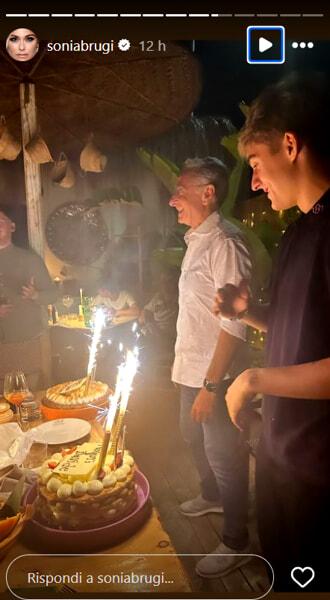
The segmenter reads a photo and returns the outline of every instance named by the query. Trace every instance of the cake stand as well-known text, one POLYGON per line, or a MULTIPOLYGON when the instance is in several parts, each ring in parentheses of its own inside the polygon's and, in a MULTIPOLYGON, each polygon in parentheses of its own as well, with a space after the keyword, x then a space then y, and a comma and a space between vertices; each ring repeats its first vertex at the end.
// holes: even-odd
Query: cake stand
MULTIPOLYGON (((121 519, 110 524, 96 528, 81 530, 68 530, 52 528, 33 518, 27 523, 25 537, 27 543, 31 544, 31 540, 33 540, 33 546, 38 547, 39 551, 46 552, 53 552, 80 553, 93 551, 106 548, 117 544, 132 536, 143 524, 150 515, 151 511, 150 492, 149 482, 143 473, 137 470, 135 474, 135 483, 137 487, 137 505, 133 512, 121 519)), ((36 484, 27 493, 24 499, 24 504, 32 504, 37 497, 38 489, 36 484)))

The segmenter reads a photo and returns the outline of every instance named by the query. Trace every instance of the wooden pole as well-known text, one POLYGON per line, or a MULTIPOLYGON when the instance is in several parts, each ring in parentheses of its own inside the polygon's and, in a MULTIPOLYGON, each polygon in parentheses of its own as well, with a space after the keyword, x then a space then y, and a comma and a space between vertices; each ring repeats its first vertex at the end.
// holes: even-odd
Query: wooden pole
POLYGON ((24 161, 25 184, 27 211, 28 237, 31 248, 43 258, 44 252, 44 232, 42 214, 42 191, 40 165, 31 161, 24 149, 27 144, 34 136, 37 132, 37 115, 35 95, 35 85, 32 83, 20 83, 20 90, 21 124, 22 132, 22 138, 24 161))

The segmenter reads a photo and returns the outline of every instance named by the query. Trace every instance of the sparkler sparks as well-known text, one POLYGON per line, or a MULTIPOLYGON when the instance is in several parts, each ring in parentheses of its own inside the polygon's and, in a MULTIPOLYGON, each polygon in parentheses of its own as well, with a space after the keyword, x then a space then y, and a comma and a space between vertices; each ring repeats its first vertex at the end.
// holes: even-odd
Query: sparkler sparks
POLYGON ((89 354, 89 358, 87 370, 87 378, 85 390, 87 394, 90 382, 93 377, 96 365, 96 360, 98 345, 100 341, 103 328, 105 324, 105 314, 103 308, 97 308, 95 315, 93 326, 92 342, 90 348, 89 354))
POLYGON ((130 393, 132 389, 132 384, 139 365, 138 358, 138 348, 136 347, 132 350, 127 351, 126 360, 118 367, 118 371, 114 395, 110 398, 111 402, 106 421, 104 436, 98 466, 98 477, 102 470, 108 450, 109 443, 111 438, 110 454, 114 455, 114 464, 116 464, 116 457, 118 441, 122 430, 124 418, 128 403, 130 393), (119 412, 117 418, 116 417, 118 407, 119 405, 119 412))
POLYGON ((100 341, 103 328, 105 324, 105 316, 103 308, 97 308, 95 314, 95 318, 93 327, 92 342, 90 347, 88 367, 87 370, 87 376, 91 375, 96 364, 96 360, 98 345, 100 341))
POLYGON ((124 415, 126 411, 129 395, 132 389, 132 384, 138 368, 138 350, 136 346, 133 351, 129 350, 126 356, 126 362, 122 365, 123 373, 123 386, 121 392, 120 413, 124 415))

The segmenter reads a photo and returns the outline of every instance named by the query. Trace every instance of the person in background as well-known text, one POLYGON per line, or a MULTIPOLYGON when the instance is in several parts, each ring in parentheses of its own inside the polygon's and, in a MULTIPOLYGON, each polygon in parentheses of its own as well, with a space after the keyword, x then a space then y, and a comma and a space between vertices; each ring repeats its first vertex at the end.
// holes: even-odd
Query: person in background
POLYGON ((135 299, 131 293, 121 287, 118 276, 115 273, 104 278, 98 289, 98 293, 93 302, 93 306, 102 306, 108 311, 110 319, 114 322, 122 317, 134 319, 139 317, 140 311, 139 307, 135 299))
POLYGON ((168 352, 173 349, 176 335, 176 325, 178 310, 178 293, 177 288, 179 275, 176 269, 161 272, 159 279, 158 289, 151 299, 144 307, 139 316, 139 320, 146 339, 150 344, 150 346, 168 352))
POLYGON ((0 382, 3 382, 4 375, 8 372, 17 369, 23 370, 27 376, 31 390, 45 385, 49 385, 51 356, 49 338, 47 327, 47 305, 53 303, 57 296, 57 291, 41 258, 32 251, 15 246, 12 242, 12 237, 15 230, 15 224, 13 209, 9 206, 0 203, 0 382))
POLYGON ((253 395, 263 393, 263 433, 257 454, 257 513, 262 553, 274 569, 275 580, 274 589, 279 592, 300 591, 290 572, 298 566, 295 577, 303 583, 310 579, 306 592, 329 592, 328 547, 330 536, 330 321, 330 88, 327 77, 320 74, 300 74, 296 73, 264 90, 252 105, 240 137, 240 151, 253 169, 251 186, 253 191, 264 190, 276 212, 298 206, 302 215, 288 227, 282 239, 273 274, 269 306, 254 304, 244 280, 239 286, 227 285, 218 292, 215 311, 228 318, 240 317, 246 324, 267 332, 266 367, 245 370, 228 389, 226 399, 230 416, 237 427, 242 428, 242 411, 253 395))
POLYGON ((245 333, 246 327, 241 323, 224 319, 219 321, 213 313, 214 291, 228 280, 237 285, 243 277, 250 278, 251 263, 249 254, 238 230, 225 220, 217 210, 227 195, 228 183, 227 169, 220 160, 212 157, 189 159, 184 164, 170 203, 178 212, 178 222, 190 226, 184 238, 188 247, 183 261, 179 287, 179 309, 172 380, 180 386, 180 424, 183 437, 190 447, 201 482, 201 494, 181 504, 181 512, 190 518, 213 512, 224 512, 223 540, 212 553, 199 560, 196 566, 197 573, 205 578, 219 577, 235 569, 249 560, 250 547, 247 525, 248 473, 248 448, 231 422, 223 398, 232 376, 240 371, 239 356, 244 350, 245 333))

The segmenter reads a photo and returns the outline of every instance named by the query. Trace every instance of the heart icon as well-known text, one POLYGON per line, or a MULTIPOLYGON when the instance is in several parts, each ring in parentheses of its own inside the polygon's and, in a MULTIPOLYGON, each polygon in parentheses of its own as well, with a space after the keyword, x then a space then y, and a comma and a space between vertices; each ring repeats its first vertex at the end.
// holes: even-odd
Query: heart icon
POLYGON ((291 577, 292 579, 299 587, 304 588, 313 580, 315 576, 315 572, 314 569, 308 566, 304 567, 297 567, 299 566, 295 567, 291 570, 291 577))

